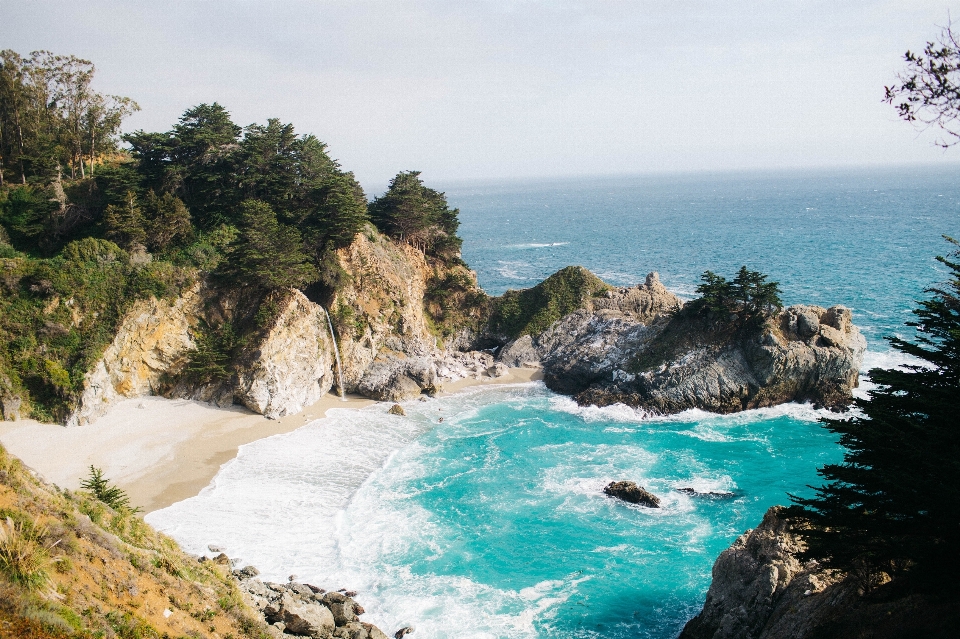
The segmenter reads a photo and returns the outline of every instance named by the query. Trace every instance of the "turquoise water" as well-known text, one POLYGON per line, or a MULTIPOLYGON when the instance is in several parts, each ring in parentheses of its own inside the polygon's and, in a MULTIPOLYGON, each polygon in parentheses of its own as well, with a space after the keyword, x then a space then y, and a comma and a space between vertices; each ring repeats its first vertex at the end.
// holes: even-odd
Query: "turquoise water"
MULTIPOLYGON (((146 517, 198 554, 211 542, 261 569, 266 579, 283 580, 292 573, 313 584, 357 589, 368 619, 390 633, 412 623, 419 638, 673 637, 702 604, 715 557, 768 509, 817 482, 816 468, 843 455, 810 406, 788 405, 723 417, 695 411, 657 419, 623 407, 583 408, 536 383, 491 388, 405 404, 408 418, 387 415, 387 405, 336 411, 291 433, 246 445, 202 494, 146 517), (662 509, 643 509, 605 498, 601 487, 615 479, 633 479, 662 498, 662 509), (694 497, 676 491, 683 487, 734 494, 727 498, 694 497)), ((445 187, 452 203, 461 208, 464 256, 489 292, 528 286, 568 263, 583 264, 614 284, 633 284, 655 269, 674 292, 691 294, 704 268, 730 274, 743 263, 782 282, 785 301, 850 305, 871 346, 864 368, 903 362, 880 338, 898 331, 924 288, 943 276, 932 256, 947 249, 939 234, 960 235, 960 193, 950 172, 849 171, 827 174, 686 176, 445 187)))

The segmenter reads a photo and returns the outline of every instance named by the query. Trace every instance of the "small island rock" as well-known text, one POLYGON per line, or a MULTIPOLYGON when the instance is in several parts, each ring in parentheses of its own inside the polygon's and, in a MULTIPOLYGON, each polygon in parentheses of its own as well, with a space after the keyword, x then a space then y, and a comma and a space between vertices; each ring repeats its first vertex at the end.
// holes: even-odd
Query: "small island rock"
POLYGON ((627 502, 641 505, 652 508, 660 508, 660 499, 635 483, 631 481, 614 481, 607 485, 603 490, 606 495, 620 499, 627 502))

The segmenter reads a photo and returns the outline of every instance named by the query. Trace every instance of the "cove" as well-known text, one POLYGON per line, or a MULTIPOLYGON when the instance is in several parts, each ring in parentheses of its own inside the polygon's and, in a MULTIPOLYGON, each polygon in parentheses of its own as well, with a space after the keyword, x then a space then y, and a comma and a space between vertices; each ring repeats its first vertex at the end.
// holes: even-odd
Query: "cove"
POLYGON ((419 637, 673 637, 701 606, 715 557, 746 529, 757 525, 766 509, 817 482, 816 467, 841 459, 841 449, 817 421, 821 414, 808 406, 789 405, 724 416, 691 411, 668 418, 652 418, 623 407, 583 408, 536 383, 480 389, 437 399, 405 403, 407 418, 386 415, 386 404, 359 410, 339 410, 295 432, 246 445, 202 494, 147 517, 193 552, 204 552, 212 542, 262 570, 264 579, 284 580, 293 572, 303 581, 361 591, 369 620, 387 631, 413 624, 419 637), (663 499, 660 510, 631 506, 602 495, 603 485, 615 479, 632 479, 663 499), (681 488, 734 493, 728 498, 697 497, 675 490, 681 488))

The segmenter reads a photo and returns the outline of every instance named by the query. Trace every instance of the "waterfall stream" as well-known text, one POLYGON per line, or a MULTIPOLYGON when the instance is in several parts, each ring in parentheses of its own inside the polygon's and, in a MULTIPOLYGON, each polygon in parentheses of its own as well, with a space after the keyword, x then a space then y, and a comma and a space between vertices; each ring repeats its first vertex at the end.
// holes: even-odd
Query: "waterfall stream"
POLYGON ((338 392, 341 400, 345 401, 343 380, 342 373, 342 364, 335 334, 330 316, 325 308, 321 307, 324 311, 327 321, 334 349, 337 367, 338 383, 338 392))

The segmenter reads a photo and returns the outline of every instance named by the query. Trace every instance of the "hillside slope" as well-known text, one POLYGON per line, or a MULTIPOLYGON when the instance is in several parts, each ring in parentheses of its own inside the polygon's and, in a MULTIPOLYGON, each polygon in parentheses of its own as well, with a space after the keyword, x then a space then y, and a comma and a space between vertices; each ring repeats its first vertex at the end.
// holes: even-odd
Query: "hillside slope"
POLYGON ((64 491, 39 479, 15 458, 0 447, 0 591, 0 637, 115 637, 135 639, 170 637, 268 638, 266 627, 245 604, 234 580, 229 575, 229 565, 200 561, 180 551, 175 542, 151 529, 138 515, 113 509, 83 492, 64 491))

